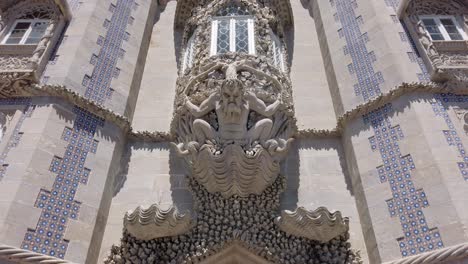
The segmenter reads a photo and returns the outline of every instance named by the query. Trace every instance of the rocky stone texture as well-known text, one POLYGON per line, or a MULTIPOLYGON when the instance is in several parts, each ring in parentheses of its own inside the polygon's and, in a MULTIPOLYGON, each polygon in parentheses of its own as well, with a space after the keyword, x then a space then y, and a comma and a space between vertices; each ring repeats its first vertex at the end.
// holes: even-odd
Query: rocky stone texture
POLYGON ((192 180, 190 184, 195 200, 195 210, 197 214, 197 223, 189 233, 182 235, 145 241, 137 239, 124 230, 124 235, 119 246, 113 246, 111 254, 104 263, 200 263, 205 259, 218 253, 233 243, 238 243, 253 253, 273 263, 337 263, 361 263, 359 256, 351 250, 351 245, 347 241, 350 236, 346 233, 333 239, 327 243, 322 243, 286 234, 277 227, 274 220, 278 215, 280 195, 284 188, 284 177, 279 177, 276 182, 260 195, 251 195, 245 198, 236 197, 224 198, 218 193, 213 195, 196 182, 192 180))

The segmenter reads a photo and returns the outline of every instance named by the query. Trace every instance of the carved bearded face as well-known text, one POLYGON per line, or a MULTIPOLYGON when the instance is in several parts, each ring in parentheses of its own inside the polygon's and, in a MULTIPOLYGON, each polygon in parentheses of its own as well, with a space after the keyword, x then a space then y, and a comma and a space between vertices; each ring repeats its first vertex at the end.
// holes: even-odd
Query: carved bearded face
POLYGON ((226 118, 230 120, 235 121, 239 120, 242 109, 241 109, 243 98, 243 89, 242 85, 239 80, 226 80, 223 84, 221 88, 221 94, 222 106, 223 112, 226 118))

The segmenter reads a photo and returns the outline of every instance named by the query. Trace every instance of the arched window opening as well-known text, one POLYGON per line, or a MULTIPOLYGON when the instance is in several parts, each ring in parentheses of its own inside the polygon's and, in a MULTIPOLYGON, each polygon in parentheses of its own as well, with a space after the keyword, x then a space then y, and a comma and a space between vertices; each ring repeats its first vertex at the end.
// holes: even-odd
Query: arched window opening
POLYGON ((271 43, 273 54, 273 60, 275 67, 281 71, 285 72, 284 55, 284 50, 283 45, 279 38, 272 32, 270 33, 272 41, 271 43))
POLYGON ((8 15, 11 20, 9 29, 4 36, 0 44, 24 45, 33 44, 38 44, 42 38, 46 33, 48 28, 52 21, 58 20, 58 13, 56 8, 46 2, 43 3, 27 6, 27 8, 22 8, 23 6, 16 7, 15 10, 10 10, 8 15))
POLYGON ((424 25, 427 32, 433 41, 440 41, 463 40, 468 40, 467 36, 463 29, 459 24, 457 20, 454 16, 446 16, 434 15, 432 16, 421 16, 420 18, 424 25))
POLYGON ((38 44, 45 33, 49 24, 49 20, 37 19, 17 19, 11 29, 5 37, 2 44, 38 44))
POLYGON ((254 18, 249 13, 249 12, 236 5, 230 5, 219 11, 218 16, 213 18, 212 23, 211 46, 211 55, 221 54, 229 52, 241 52, 251 54, 255 54, 254 25, 254 18))
POLYGON ((193 62, 195 49, 194 50, 196 39, 196 31, 195 31, 190 38, 187 43, 184 55, 183 62, 182 72, 185 72, 185 70, 189 69, 193 66, 193 62))

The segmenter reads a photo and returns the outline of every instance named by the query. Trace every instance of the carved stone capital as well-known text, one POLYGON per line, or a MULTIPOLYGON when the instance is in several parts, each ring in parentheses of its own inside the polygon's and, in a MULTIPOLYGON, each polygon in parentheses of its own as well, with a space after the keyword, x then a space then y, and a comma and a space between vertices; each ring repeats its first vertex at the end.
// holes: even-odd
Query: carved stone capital
POLYGON ((325 243, 349 231, 348 218, 342 217, 341 212, 338 211, 331 214, 325 207, 321 207, 313 211, 309 211, 302 207, 300 207, 293 212, 286 210, 281 212, 281 216, 276 219, 276 223, 281 230, 289 234, 318 241, 325 243))

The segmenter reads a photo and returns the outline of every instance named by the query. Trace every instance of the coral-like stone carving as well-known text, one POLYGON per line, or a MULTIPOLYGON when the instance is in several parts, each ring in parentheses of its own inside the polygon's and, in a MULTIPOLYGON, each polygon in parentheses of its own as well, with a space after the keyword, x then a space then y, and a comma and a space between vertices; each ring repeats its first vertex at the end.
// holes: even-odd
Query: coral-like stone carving
MULTIPOLYGON (((257 261, 260 257, 270 263, 327 263, 356 264, 363 263, 358 254, 351 249, 348 240, 350 235, 346 233, 325 243, 288 234, 280 229, 275 223, 280 205, 280 197, 285 187, 285 178, 280 175, 275 182, 271 185, 260 195, 251 195, 247 197, 234 197, 224 198, 218 193, 211 193, 194 179, 189 179, 188 185, 193 194, 194 202, 194 210, 197 220, 192 229, 188 232, 178 236, 155 239, 149 241, 138 239, 126 232, 124 234, 120 244, 112 247, 111 253, 104 263, 113 264, 136 263, 187 263, 216 263, 217 257, 236 245, 244 249, 244 253, 251 253, 255 255, 257 261)), ((247 263, 245 257, 241 263, 247 263)))
POLYGON ((279 173, 279 163, 291 144, 293 131, 292 119, 279 110, 284 107, 282 100, 283 87, 279 81, 248 65, 246 61, 227 64, 218 63, 204 72, 190 80, 184 90, 184 102, 178 111, 181 114, 175 117, 177 141, 174 145, 179 155, 185 157, 192 169, 193 176, 211 192, 219 192, 228 197, 233 195, 246 196, 250 194, 259 194, 269 185, 274 182, 279 173), (270 99, 269 105, 257 95, 260 91, 253 89, 247 90, 244 84, 237 76, 240 71, 246 72, 248 76, 256 76, 265 78, 264 85, 270 82, 273 94, 270 99), (192 94, 195 85, 205 81, 209 84, 216 80, 205 77, 215 70, 220 70, 219 74, 223 75, 208 96, 198 105, 192 102, 188 95, 192 94))
POLYGON ((176 208, 172 207, 167 210, 161 210, 158 205, 153 205, 146 209, 141 206, 131 212, 127 212, 124 218, 124 226, 128 232, 138 239, 146 240, 179 235, 184 233, 191 229, 192 223, 191 216, 188 214, 180 214, 176 208))
POLYGON ((349 231, 348 218, 343 218, 340 211, 330 213, 325 207, 321 207, 313 211, 309 211, 302 207, 300 207, 293 212, 286 210, 281 212, 281 216, 276 219, 276 223, 280 229, 289 234, 318 241, 325 243, 349 231))

